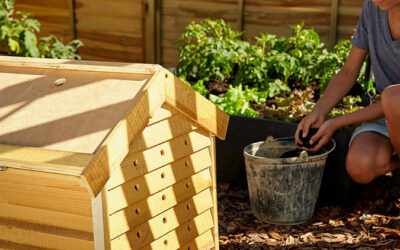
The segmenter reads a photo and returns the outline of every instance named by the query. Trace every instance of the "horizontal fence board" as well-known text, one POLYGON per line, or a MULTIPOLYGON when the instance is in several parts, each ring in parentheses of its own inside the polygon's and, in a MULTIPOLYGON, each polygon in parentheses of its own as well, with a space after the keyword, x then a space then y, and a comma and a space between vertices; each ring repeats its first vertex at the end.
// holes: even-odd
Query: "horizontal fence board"
POLYGON ((207 231, 194 239, 188 243, 179 248, 181 250, 189 250, 206 249, 210 249, 215 246, 214 242, 214 238, 211 230, 209 230, 207 231))

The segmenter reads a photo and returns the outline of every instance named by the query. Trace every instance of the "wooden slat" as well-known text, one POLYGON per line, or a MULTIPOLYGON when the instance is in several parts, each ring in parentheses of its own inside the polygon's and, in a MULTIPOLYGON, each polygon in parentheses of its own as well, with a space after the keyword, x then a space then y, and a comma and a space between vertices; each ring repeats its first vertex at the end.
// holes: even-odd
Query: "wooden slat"
POLYGON ((60 212, 53 211, 45 209, 41 209, 16 205, 9 204, 5 203, 0 203, 0 221, 8 220, 13 221, 17 221, 21 223, 26 223, 28 226, 33 224, 63 229, 79 231, 83 233, 89 234, 93 233, 92 221, 91 217, 60 212))
POLYGON ((210 141, 205 131, 200 129, 178 137, 172 140, 149 149, 142 152, 135 153, 127 156, 120 165, 120 167, 116 168, 109 180, 108 184, 108 188, 117 186, 129 180, 155 170, 164 165, 169 164, 177 160, 204 148, 210 145, 210 141))
POLYGON ((160 213, 170 208, 204 190, 212 185, 212 181, 209 172, 203 172, 195 175, 183 181, 165 189, 145 199, 138 202, 123 210, 121 210, 110 216, 110 230, 115 236, 121 232, 125 232, 134 227, 146 221, 160 213), (189 188, 185 187, 190 179, 189 188))
MULTIPOLYGON (((214 244, 214 239, 213 237, 212 230, 209 230, 197 237, 193 240, 179 248, 181 250, 188 250, 206 249, 210 249, 217 245, 218 244, 214 244)), ((215 247, 215 249, 219 249, 219 247, 215 247)))
POLYGON ((200 94, 192 90, 192 88, 184 83, 170 72, 167 72, 168 76, 166 79, 166 102, 175 107, 195 122, 217 136, 219 138, 223 140, 225 138, 229 120, 229 116, 200 94))
POLYGON ((338 12, 338 8, 339 0, 332 0, 331 10, 331 14, 330 33, 330 42, 329 46, 332 50, 336 43, 337 35, 337 24, 338 12))
POLYGON ((52 233, 47 233, 36 231, 27 230, 16 227, 12 225, 4 225, 0 224, 0 247, 4 247, 8 249, 30 249, 34 248, 59 249, 94 249, 93 241, 76 238, 68 237, 56 234, 58 232, 52 233))
MULTIPOLYGON (((167 119, 172 117, 173 115, 177 114, 177 111, 172 107, 167 104, 164 103, 161 107, 155 111, 154 116, 149 119, 149 121, 148 126, 167 119)), ((132 145, 134 143, 133 141, 132 145)))
POLYGON ((184 159, 163 167, 157 170, 135 179, 113 189, 108 192, 109 208, 109 212, 113 213, 128 206, 133 203, 145 198, 194 174, 206 168, 211 166, 211 160, 208 154, 208 150, 206 149, 191 157, 197 161, 196 164, 189 163, 188 158, 184 159))
MULTIPOLYGON (((185 246, 187 248, 180 248, 186 250, 191 246, 203 246, 206 248, 198 248, 201 249, 208 249, 212 247, 213 240, 211 234, 211 242, 209 241, 211 233, 209 229, 213 227, 211 215, 208 210, 193 219, 185 223, 177 228, 176 230, 172 231, 160 238, 143 248, 143 249, 147 250, 154 249, 176 249, 181 246, 185 246), (199 235, 201 236, 195 239, 195 244, 190 240, 194 238, 199 235), (203 234, 206 232, 210 232, 204 238, 203 234), (186 242, 191 241, 188 243, 186 242)), ((192 250, 197 248, 189 248, 192 250)))
POLYGON ((130 147, 129 154, 145 150, 146 148, 150 148, 157 145, 170 140, 177 137, 190 132, 198 128, 193 122, 181 114, 178 114, 166 120, 160 122, 153 125, 148 126, 140 133, 136 136, 130 147))
POLYGON ((102 191, 96 198, 92 198, 92 213, 94 233, 94 243, 95 249, 110 249, 109 220, 108 212, 107 207, 107 199, 106 190, 103 189, 102 191))
MULTIPOLYGON (((212 185, 211 189, 213 201, 214 206, 211 209, 211 213, 213 217, 213 220, 216 225, 218 225, 218 212, 217 181, 217 176, 216 155, 216 151, 215 136, 210 133, 211 142, 212 142, 210 146, 209 145, 210 151, 210 156, 212 160, 212 165, 210 169, 210 171, 212 178, 212 185)), ((219 235, 218 226, 215 226, 212 231, 214 238, 215 245, 215 249, 218 250, 219 248, 219 235)))
POLYGON ((112 172, 121 162, 129 152, 129 146, 139 131, 143 129, 148 122, 148 119, 154 115, 155 110, 159 108, 164 102, 165 95, 164 90, 164 78, 165 80, 164 70, 159 70, 148 83, 143 91, 140 92, 140 96, 136 96, 136 101, 132 105, 128 115, 115 126, 101 146, 96 152, 94 160, 91 161, 82 173, 82 179, 87 184, 90 195, 94 198, 100 192, 108 180, 112 172))
POLYGON ((0 144, 0 165, 2 166, 47 172, 78 176, 89 162, 93 156, 92 154, 87 154, 44 149, 31 147, 26 147, 0 144))
POLYGON ((4 203, 35 208, 87 216, 91 217, 91 210, 90 197, 85 188, 80 186, 79 181, 79 177, 54 174, 18 169, 9 168, 5 171, 0 171, 0 203, 4 203))
POLYGON ((186 206, 187 212, 193 210, 198 213, 207 209, 213 206, 211 194, 207 184, 207 180, 199 180, 199 176, 197 176, 190 181, 198 189, 205 189, 200 192, 194 189, 188 190, 185 186, 187 182, 182 185, 176 185, 175 187, 169 188, 155 195, 150 197, 143 202, 138 202, 129 208, 119 212, 110 216, 110 234, 112 239, 132 229, 156 216, 161 213, 175 206, 175 210, 179 207, 186 206))
POLYGON ((157 65, 144 64, 132 63, 110 62, 97 62, 82 60, 76 61, 72 60, 60 59, 54 59, 32 58, 20 57, 0 56, 0 66, 7 67, 30 68, 52 69, 63 70, 91 71, 98 72, 123 73, 153 75, 161 69, 161 66, 157 65))
POLYGON ((208 209, 205 212, 194 218, 192 227, 189 220, 198 214, 186 210, 186 205, 185 206, 173 208, 148 221, 148 222, 137 227, 123 235, 116 238, 111 241, 111 249, 123 249, 132 247, 137 248, 143 247, 172 230, 176 229, 181 225, 185 225, 185 222, 189 221, 189 222, 186 226, 186 231, 188 225, 191 229, 207 227, 209 228, 213 226, 212 218, 210 217, 210 213, 208 209), (196 218, 200 218, 197 221, 196 218))

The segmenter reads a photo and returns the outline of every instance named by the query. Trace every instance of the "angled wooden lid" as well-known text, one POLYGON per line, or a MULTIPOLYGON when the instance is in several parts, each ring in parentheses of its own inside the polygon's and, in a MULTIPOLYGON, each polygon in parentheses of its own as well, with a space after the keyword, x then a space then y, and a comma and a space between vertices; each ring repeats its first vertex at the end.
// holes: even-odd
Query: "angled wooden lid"
POLYGON ((157 65, 133 64, 102 62, 58 60, 6 57, 0 57, 0 140, 0 164, 5 164, 9 166, 76 175, 81 171, 80 175, 92 196, 97 196, 108 180, 114 168, 118 166, 129 152, 129 148, 135 136, 145 127, 155 112, 165 101, 219 138, 225 139, 229 116, 166 70, 157 65), (29 158, 29 154, 36 154, 29 158), (71 168, 69 161, 73 163, 71 168))

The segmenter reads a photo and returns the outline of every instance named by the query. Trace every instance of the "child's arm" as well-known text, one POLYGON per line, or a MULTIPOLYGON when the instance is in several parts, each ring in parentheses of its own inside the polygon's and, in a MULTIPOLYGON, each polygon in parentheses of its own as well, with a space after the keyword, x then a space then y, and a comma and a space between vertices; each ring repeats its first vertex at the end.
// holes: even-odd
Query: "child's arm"
POLYGON ((341 70, 335 76, 331 81, 326 90, 323 96, 317 101, 316 105, 311 113, 304 118, 299 124, 296 131, 295 135, 295 139, 296 143, 301 144, 298 133, 301 129, 303 132, 303 137, 306 137, 310 127, 314 127, 318 128, 324 123, 324 118, 329 111, 346 95, 355 83, 358 77, 361 68, 366 57, 368 53, 368 50, 364 50, 353 46, 345 63, 341 70))

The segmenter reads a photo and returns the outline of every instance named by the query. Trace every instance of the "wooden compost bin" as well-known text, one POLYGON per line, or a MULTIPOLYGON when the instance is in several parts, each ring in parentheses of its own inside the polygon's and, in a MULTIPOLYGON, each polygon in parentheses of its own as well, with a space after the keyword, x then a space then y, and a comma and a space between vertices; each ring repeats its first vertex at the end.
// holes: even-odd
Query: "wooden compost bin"
POLYGON ((0 57, 0 248, 50 249, 201 249, 218 248, 218 230, 215 159, 215 137, 224 138, 229 117, 161 66, 153 65, 0 57))

